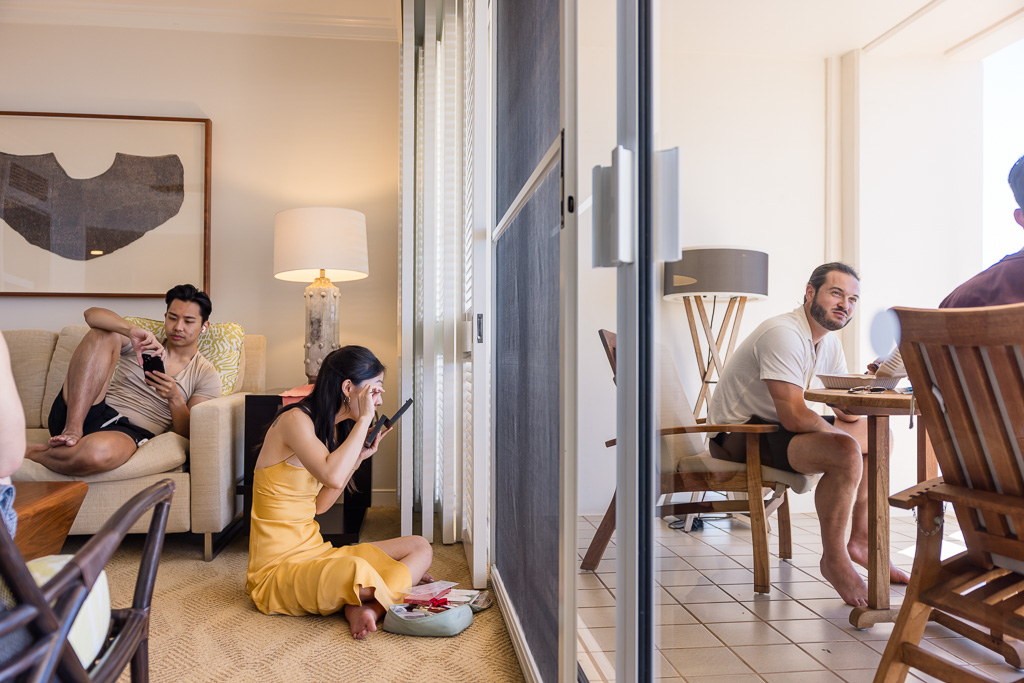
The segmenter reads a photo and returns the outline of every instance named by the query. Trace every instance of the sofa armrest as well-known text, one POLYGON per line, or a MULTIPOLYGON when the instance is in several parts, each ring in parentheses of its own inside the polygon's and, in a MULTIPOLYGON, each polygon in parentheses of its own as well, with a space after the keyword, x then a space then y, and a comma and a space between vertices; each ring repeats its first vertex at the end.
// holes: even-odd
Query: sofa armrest
POLYGON ((244 441, 244 393, 237 393, 200 403, 191 409, 190 426, 190 453, 191 529, 193 533, 215 533, 224 529, 236 515, 236 483, 242 473, 244 441))

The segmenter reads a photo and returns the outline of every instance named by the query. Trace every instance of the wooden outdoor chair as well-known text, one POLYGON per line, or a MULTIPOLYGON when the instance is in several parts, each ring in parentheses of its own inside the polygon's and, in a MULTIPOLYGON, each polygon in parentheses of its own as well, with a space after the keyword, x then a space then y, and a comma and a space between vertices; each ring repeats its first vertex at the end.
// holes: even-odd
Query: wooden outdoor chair
POLYGON ((900 348, 942 475, 890 497, 890 505, 905 509, 917 508, 918 530, 915 561, 903 605, 875 677, 876 683, 903 681, 911 667, 944 681, 988 681, 993 680, 961 668, 921 648, 919 644, 930 617, 1019 664, 1019 639, 1024 639, 1024 422, 1024 304, 971 309, 920 310, 896 308, 902 328, 900 348), (951 503, 964 538, 966 552, 941 560, 942 528, 946 503, 951 503))
MULTIPOLYGON (((706 513, 749 513, 751 522, 754 562, 754 591, 761 593, 770 593, 770 573, 767 516, 778 509, 779 556, 784 559, 792 559, 792 540, 787 491, 791 488, 799 494, 811 490, 817 478, 760 465, 760 435, 778 430, 774 425, 719 425, 697 424, 687 403, 682 387, 667 378, 675 372, 674 366, 661 368, 663 390, 659 400, 662 425, 672 424, 660 429, 659 503, 655 511, 658 517, 706 513), (710 432, 746 433, 747 463, 739 463, 713 458, 698 435, 710 432), (716 491, 745 493, 749 498, 741 500, 709 500, 674 503, 671 497, 675 494, 716 491)), ((615 495, 612 499, 580 567, 592 571, 596 569, 615 529, 615 495)), ((600 329, 599 334, 614 375, 616 371, 616 334, 600 329)), ((606 442, 606 448, 616 444, 613 439, 606 442)))
POLYGON ((0 599, 0 680, 101 682, 116 681, 130 660, 132 682, 148 682, 148 646, 150 605, 171 501, 175 486, 173 480, 165 479, 140 492, 122 506, 53 577, 41 586, 37 584, 6 528, 0 523, 0 599), (110 631, 95 660, 86 667, 80 659, 84 654, 75 652, 68 640, 69 630, 103 569, 133 524, 153 507, 153 513, 143 551, 131 608, 110 610, 110 631))

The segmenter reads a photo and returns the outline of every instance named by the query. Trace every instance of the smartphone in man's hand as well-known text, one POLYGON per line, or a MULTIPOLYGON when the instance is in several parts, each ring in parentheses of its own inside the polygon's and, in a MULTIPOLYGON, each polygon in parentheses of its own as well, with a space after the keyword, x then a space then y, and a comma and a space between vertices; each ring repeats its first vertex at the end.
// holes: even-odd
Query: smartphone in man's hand
POLYGON ((144 372, 159 372, 164 373, 165 371, 163 360, 159 355, 153 354, 144 354, 143 357, 143 365, 142 365, 144 372))

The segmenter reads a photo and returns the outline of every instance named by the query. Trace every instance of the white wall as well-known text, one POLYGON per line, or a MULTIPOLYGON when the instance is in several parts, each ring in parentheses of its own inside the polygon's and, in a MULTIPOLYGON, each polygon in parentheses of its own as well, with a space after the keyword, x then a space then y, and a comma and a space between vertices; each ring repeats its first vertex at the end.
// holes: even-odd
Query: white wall
MULTIPOLYGON (((683 160, 683 215, 686 244, 744 246, 764 250, 770 255, 769 300, 748 303, 740 333, 742 338, 764 319, 798 306, 809 271, 822 262, 824 251, 824 62, 818 58, 693 53, 666 33, 661 44, 657 97, 658 149, 680 146, 683 160)), ((615 270, 591 268, 590 212, 581 214, 580 257, 579 508, 582 515, 603 513, 612 494, 615 480, 614 449, 605 449, 603 442, 615 433, 615 388, 596 332, 601 326, 615 331, 615 270)), ((602 1, 580 15, 579 98, 580 202, 590 197, 591 166, 608 164, 615 141, 615 55, 614 6, 602 1)), ((661 337, 673 352, 675 366, 691 402, 696 399, 700 383, 683 305, 664 302, 659 308, 661 337)))
MULTIPOLYGON (((810 271, 825 260, 826 198, 826 141, 833 132, 828 130, 825 54, 742 54, 687 51, 685 42, 672 39, 672 4, 663 8, 656 111, 657 149, 680 146, 683 163, 682 191, 686 245, 746 246, 769 253, 769 298, 748 304, 740 332, 741 340, 762 320, 798 306, 810 271)), ((859 247, 862 296, 856 329, 861 356, 848 358, 851 371, 859 372, 873 356, 868 334, 873 315, 894 305, 935 306, 948 291, 980 269, 981 149, 981 66, 942 59, 913 59, 862 55, 860 76, 859 247)), ((581 514, 601 513, 614 490, 614 454, 601 443, 614 433, 614 391, 594 330, 615 324, 614 271, 590 269, 589 233, 580 237, 580 451, 579 502, 581 514)), ((588 198, 591 165, 606 164, 615 142, 614 11, 602 5, 580 17, 580 199, 588 198)), ((684 389, 694 401, 700 386, 683 306, 664 302, 660 307, 660 336, 671 349, 684 389)), ((903 419, 894 419, 895 447, 891 477, 893 492, 916 481, 914 434, 903 419)), ((794 511, 813 511, 812 496, 797 496, 793 500, 794 511)))
MULTIPOLYGON (((265 334, 268 342, 267 389, 302 385, 303 284, 278 281, 272 275, 273 218, 276 211, 303 206, 338 206, 363 211, 367 217, 370 277, 342 285, 343 342, 369 346, 391 370, 384 383, 389 392, 385 405, 397 404, 397 344, 398 52, 396 43, 290 38, 168 31, 0 24, 0 85, 0 109, 20 111, 95 113, 208 118, 212 120, 212 278, 213 320, 240 322, 248 332, 265 334)), ((157 317, 163 314, 163 301, 147 299, 37 298, 0 297, 0 329, 35 327, 55 329, 80 321, 83 308, 99 304, 121 312, 157 317)), ((396 477, 396 439, 386 440, 375 460, 373 489, 394 492, 396 477)))
POLYGON ((982 250, 982 266, 987 267, 1003 257, 1020 249, 1024 236, 1012 217, 1012 211, 1018 207, 1007 182, 1009 171, 1018 158, 1024 155, 1024 126, 1020 125, 1021 114, 1024 110, 1024 91, 1020 86, 1024 69, 1024 39, 983 60, 984 96, 984 136, 983 197, 984 204, 982 250))
MULTIPOLYGON (((861 61, 860 204, 861 303, 860 358, 850 358, 852 368, 861 369, 874 357, 869 338, 870 322, 876 314, 893 306, 934 308, 955 287, 981 269, 982 112, 981 63, 956 63, 946 60, 863 56, 861 61)), ((894 441, 890 472, 891 490, 896 492, 916 483, 916 431, 908 429, 909 417, 891 419, 894 441)))

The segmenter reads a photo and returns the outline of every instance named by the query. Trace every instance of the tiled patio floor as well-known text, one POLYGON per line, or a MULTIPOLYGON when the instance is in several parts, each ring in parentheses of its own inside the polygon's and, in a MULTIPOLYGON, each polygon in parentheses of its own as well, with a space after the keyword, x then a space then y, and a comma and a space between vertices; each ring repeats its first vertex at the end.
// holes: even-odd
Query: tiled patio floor
MULTIPOLYGON (((814 514, 793 515, 794 557, 791 562, 777 559, 777 537, 772 534, 772 592, 766 595, 753 593, 751 531, 741 520, 707 519, 703 530, 686 533, 670 529, 664 521, 657 522, 656 664, 659 680, 698 683, 738 683, 752 681, 807 683, 838 681, 871 682, 892 626, 884 623, 860 632, 847 622, 850 609, 822 578, 818 569, 822 539, 814 514)), ((578 587, 579 660, 590 681, 614 681, 615 639, 615 549, 614 538, 596 572, 580 572, 578 587)), ((1017 681, 1023 675, 992 652, 934 623, 928 625, 925 648, 943 654, 960 666, 989 675, 999 681, 1017 681)), ((915 519, 892 509, 891 541, 893 561, 910 573, 916 536, 915 519)), ((944 555, 963 550, 956 519, 949 514, 944 529, 944 555)), ((579 517, 580 560, 593 536, 601 516, 579 517)), ((905 585, 892 587, 892 605, 901 604, 905 585)), ((934 680, 912 672, 919 680, 934 680)))

